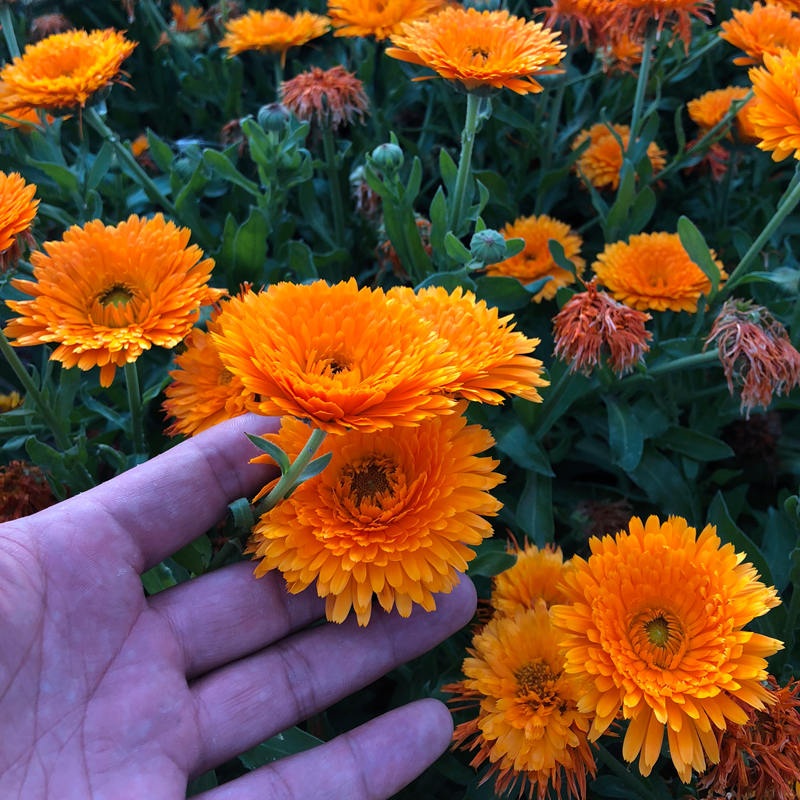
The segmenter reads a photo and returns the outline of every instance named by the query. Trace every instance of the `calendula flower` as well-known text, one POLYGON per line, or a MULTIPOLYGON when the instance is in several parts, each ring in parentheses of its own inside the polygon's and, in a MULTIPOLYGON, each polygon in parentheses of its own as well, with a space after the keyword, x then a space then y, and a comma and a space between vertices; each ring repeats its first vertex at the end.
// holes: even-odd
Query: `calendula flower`
POLYGON ((641 38, 632 38, 626 33, 615 32, 616 34, 606 45, 599 49, 596 54, 601 58, 603 72, 611 72, 618 71, 633 74, 633 66, 642 63, 643 46, 641 38))
MULTIPOLYGON (((729 113, 732 102, 743 100, 750 91, 745 87, 730 86, 723 89, 706 92, 698 98, 689 101, 687 108, 690 117, 700 129, 698 136, 702 136, 720 122, 729 113)), ((754 131, 749 119, 748 114, 754 103, 752 99, 740 108, 736 115, 740 138, 744 140, 752 140, 754 131)))
POLYGON ((190 230, 179 228, 159 214, 148 220, 133 215, 116 226, 107 226, 98 220, 66 230, 63 240, 45 243, 45 251, 31 254, 36 282, 14 279, 14 286, 33 300, 6 302, 20 316, 9 321, 5 333, 19 346, 58 343, 51 357, 68 368, 90 369, 99 365, 101 385, 110 387, 117 367, 136 361, 143 351, 154 345, 171 349, 188 335, 199 316, 199 308, 218 300, 225 292, 207 287, 213 264, 196 245, 189 246, 190 230))
POLYGON ((743 706, 748 721, 743 724, 735 724, 729 721, 725 729, 715 732, 721 757, 719 763, 698 780, 698 788, 706 793, 707 798, 756 798, 760 800, 797 800, 796 790, 800 777, 800 696, 800 681, 792 681, 785 687, 780 687, 774 676, 768 676, 768 685, 773 701, 766 709, 759 711, 743 706))
POLYGON ((792 12, 800 12, 800 2, 797 0, 767 0, 768 4, 782 7, 792 12))
POLYGON ((704 348, 716 341, 720 360, 723 366, 730 393, 734 395, 734 384, 741 386, 741 408, 747 417, 756 406, 769 407, 774 395, 780 396, 800 384, 800 354, 792 345, 784 326, 775 319, 766 307, 755 305, 750 301, 733 300, 726 301, 715 322, 704 348))
POLYGON ((314 39, 323 36, 330 28, 330 20, 326 17, 306 11, 299 12, 293 16, 277 9, 271 9, 266 11, 251 10, 246 14, 229 20, 225 26, 226 34, 219 44, 223 48, 227 49, 229 58, 249 50, 255 50, 280 54, 281 64, 285 65, 286 53, 290 48, 303 45, 314 39))
POLYGON ((733 9, 733 19, 722 22, 719 36, 745 53, 746 57, 741 56, 734 59, 734 63, 740 65, 756 65, 761 63, 765 55, 777 56, 784 48, 796 53, 800 48, 800 20, 780 5, 766 5, 756 0, 750 10, 740 9, 733 9))
POLYGON ((34 199, 37 187, 33 184, 27 184, 18 173, 6 174, 0 171, 0 275, 16 264, 20 256, 20 240, 33 245, 30 227, 36 216, 39 200, 34 199))
MULTIPOLYGON (((454 414, 426 421, 416 428, 399 428, 371 433, 351 432, 344 436, 326 437, 319 453, 332 452, 331 462, 320 475, 302 483, 288 498, 262 517, 254 529, 248 552, 262 559, 255 571, 258 578, 275 567, 282 572, 290 592, 297 593, 314 584, 318 595, 326 598, 327 619, 342 623, 353 607, 361 626, 369 622, 373 595, 388 613, 395 605, 402 616, 409 617, 414 603, 434 611, 436 593, 450 593, 476 552, 470 549, 492 534, 492 527, 483 517, 495 515, 502 505, 488 493, 505 479, 494 471, 499 462, 479 455, 495 443, 490 434, 478 426, 468 426, 462 414, 467 403, 461 403, 454 414)), ((295 418, 283 417, 280 433, 264 437, 277 444, 294 460, 308 439, 312 429, 295 418)), ((270 463, 268 455, 254 460, 270 463)))
POLYGON ((574 263, 577 274, 581 275, 585 268, 585 260, 579 256, 583 242, 582 238, 571 230, 567 224, 546 215, 517 218, 513 223, 507 223, 501 232, 506 239, 521 238, 525 240, 525 247, 520 253, 503 261, 487 266, 486 274, 490 276, 505 276, 514 277, 524 284, 528 284, 547 276, 551 278, 533 298, 536 303, 554 298, 559 288, 575 282, 575 275, 557 265, 549 250, 549 240, 553 239, 563 246, 565 257, 574 263))
POLYGON ((559 797, 563 783, 573 797, 585 797, 587 773, 594 776, 595 764, 587 740, 591 717, 579 710, 580 684, 564 671, 565 661, 558 649, 560 634, 552 628, 550 613, 542 600, 533 609, 518 608, 513 616, 494 618, 475 635, 463 665, 464 681, 446 686, 442 690, 458 695, 451 702, 460 706, 455 710, 478 709, 476 718, 458 725, 453 736, 456 746, 477 751, 471 763, 476 768, 489 760, 491 767, 484 780, 496 774, 494 789, 497 795, 516 790, 518 783, 520 797, 528 791, 528 796, 544 800, 551 786, 559 797))
MULTIPOLYGON (((18 129, 24 131, 30 131, 36 128, 41 129, 42 123, 39 112, 33 108, 10 108, 0 112, 0 125, 7 128, 18 129)), ((45 115, 48 124, 52 124, 56 119, 50 115, 45 115)))
POLYGON ((743 725, 748 719, 740 703, 762 711, 773 699, 762 683, 767 677, 765 658, 782 648, 780 641, 743 629, 747 624, 779 604, 775 589, 760 583, 756 570, 732 544, 722 544, 714 526, 708 525, 699 536, 682 518, 672 517, 662 525, 654 515, 645 524, 633 517, 626 532, 589 541, 592 553, 588 561, 576 556, 562 586, 571 604, 551 607, 552 623, 566 635, 560 646, 566 660, 564 671, 583 682, 578 710, 595 715, 589 737, 594 742, 620 714, 629 721, 623 745, 623 757, 630 762, 638 756, 640 773, 648 775, 660 754, 666 727, 671 758, 681 780, 688 784, 692 770, 704 771, 707 757, 716 764, 720 754, 713 728, 724 729, 727 720, 743 725))
POLYGON ((8 394, 0 394, 0 414, 13 410, 22 405, 23 400, 19 393, 15 391, 13 391, 8 394))
MULTIPOLYGON (((607 245, 592 267, 599 283, 606 287, 617 300, 635 309, 662 311, 666 310, 696 312, 699 298, 710 293, 711 283, 702 270, 691 259, 682 244, 678 234, 659 233, 632 235, 627 243, 622 241, 607 245)), ((715 252, 711 249, 711 254, 723 280, 727 275, 721 261, 717 260, 715 252)))
POLYGON ((541 549, 527 541, 523 549, 515 543, 512 550, 516 556, 516 564, 495 577, 491 599, 491 605, 500 616, 514 617, 518 609, 534 609, 541 600, 548 607, 554 604, 567 602, 566 597, 559 587, 565 572, 569 567, 569 561, 564 562, 562 550, 548 545, 541 549))
MULTIPOLYGON (((172 20, 169 27, 173 37, 188 49, 197 49, 203 45, 208 36, 208 27, 206 23, 207 15, 203 8, 196 6, 191 6, 187 9, 179 2, 173 2, 171 6, 172 20)), ((169 44, 170 36, 166 31, 162 33, 156 48, 169 44)))
POLYGON ((403 24, 425 19, 434 12, 440 10, 445 4, 445 0, 328 0, 328 14, 335 29, 334 36, 359 37, 374 36, 379 42, 394 34, 401 34, 403 24))
POLYGON ((13 461, 7 466, 0 466, 0 523, 22 518, 56 504, 56 499, 44 474, 40 468, 34 465, 19 461, 13 461))
POLYGON ((670 28, 677 37, 683 39, 687 55, 691 38, 692 17, 710 25, 710 14, 714 8, 712 0, 615 0, 611 3, 612 25, 619 31, 624 31, 635 37, 643 33, 648 24, 656 24, 659 36, 664 27, 670 28))
MULTIPOLYGON (((571 145, 574 151, 588 138, 592 142, 577 160, 576 169, 597 189, 608 188, 615 191, 619 187, 620 175, 623 164, 623 150, 619 142, 627 149, 630 136, 629 125, 613 125, 613 134, 605 123, 597 123, 587 130, 583 130, 576 136, 571 145)), ((655 142, 651 142, 646 151, 655 174, 665 167, 665 152, 657 146, 655 142)))
POLYGON ((548 386, 549 382, 542 378, 542 361, 529 357, 541 340, 527 338, 523 333, 514 330, 513 316, 500 317, 496 308, 489 308, 484 301, 477 301, 472 292, 464 292, 460 287, 449 293, 442 287, 426 287, 417 292, 407 287, 396 287, 389 291, 387 297, 413 309, 427 322, 432 324, 437 334, 448 343, 458 373, 442 390, 448 393, 475 402, 498 404, 504 402, 503 394, 518 396, 533 402, 542 402, 536 387, 548 386))
POLYGON ((609 20, 609 15, 612 4, 611 0, 551 0, 551 5, 536 9, 534 13, 545 13, 544 26, 553 29, 560 28, 569 30, 570 44, 577 44, 576 33, 580 29, 582 42, 588 47, 597 39, 603 40, 605 31, 609 20))
POLYGON ((800 53, 794 54, 785 50, 778 56, 764 55, 764 68, 752 68, 749 74, 757 101, 749 111, 748 118, 753 127, 755 135, 761 140, 757 145, 759 149, 772 152, 772 160, 779 161, 791 155, 800 160, 800 111, 797 106, 800 101, 800 90, 794 77, 800 63, 800 53))
POLYGON ((399 425, 412 426, 436 415, 450 413, 455 402, 442 394, 443 388, 453 382, 459 374, 446 342, 438 336, 433 326, 407 304, 388 302, 382 290, 358 289, 355 279, 331 286, 321 280, 309 285, 282 283, 270 286, 268 291, 231 300, 219 322, 223 332, 213 335, 224 365, 243 382, 246 390, 261 397, 251 404, 252 409, 263 415, 290 415, 306 419, 327 432, 341 434, 350 429, 370 432, 399 425))
POLYGON ((346 125, 352 123, 357 114, 362 125, 369 102, 362 82, 340 65, 327 70, 315 67, 280 85, 280 95, 282 103, 288 108, 302 121, 314 121, 322 127, 330 127, 335 132, 346 125))
POLYGON ((60 13, 50 13, 38 16, 33 19, 29 28, 28 37, 31 42, 35 42, 52 35, 65 32, 74 29, 74 26, 69 19, 60 13))
POLYGON ((86 106, 120 79, 122 61, 128 58, 136 47, 136 43, 128 41, 122 33, 110 29, 90 32, 82 31, 70 31, 50 36, 35 44, 28 45, 21 57, 15 59, 0 70, 0 113, 6 113, 6 109, 44 109, 53 111, 86 106))
POLYGON ((565 46, 557 41, 559 34, 533 22, 511 15, 506 10, 478 12, 474 9, 449 7, 426 20, 404 25, 401 33, 392 35, 393 46, 385 50, 388 56, 428 67, 447 80, 458 82, 468 91, 489 91, 508 88, 521 95, 542 91, 542 86, 536 81, 535 76, 554 72, 551 68, 560 63, 565 46))
POLYGON ((636 310, 614 300, 607 293, 597 291, 596 280, 592 280, 583 292, 575 294, 563 307, 554 319, 555 355, 570 365, 570 372, 580 371, 587 375, 606 358, 611 369, 620 377, 644 361, 644 356, 650 349, 648 342, 653 336, 645 327, 645 323, 652 318, 649 314, 636 310))

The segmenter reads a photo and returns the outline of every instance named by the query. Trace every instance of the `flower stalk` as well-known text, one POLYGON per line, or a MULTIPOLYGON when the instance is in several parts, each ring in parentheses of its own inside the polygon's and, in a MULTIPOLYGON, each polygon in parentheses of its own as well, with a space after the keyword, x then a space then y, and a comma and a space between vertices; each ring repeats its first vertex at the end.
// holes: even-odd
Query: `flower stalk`
POLYGON ((0 2, 0 23, 11 60, 20 57, 20 50, 15 35, 10 7, 7 3, 0 2))
POLYGON ((337 246, 343 248, 345 240, 345 230, 344 207, 336 160, 336 147, 331 124, 322 125, 323 133, 323 144, 328 175, 335 232, 335 238, 337 246))
POLYGON ((656 26, 649 26, 643 43, 642 58, 638 77, 630 128, 630 136, 628 148, 628 153, 633 149, 638 137, 638 128, 644 104, 649 77, 650 64, 656 36, 656 26))
POLYGON ((467 107, 465 123, 462 135, 462 144, 456 181, 450 205, 450 214, 448 222, 449 230, 458 236, 465 214, 466 190, 471 170, 472 156, 477 127, 480 98, 474 93, 470 92, 467 96, 467 107))
POLYGON ((144 435, 143 420, 143 408, 138 373, 137 362, 126 362, 124 368, 131 420, 131 436, 135 453, 146 455, 147 451, 144 435))

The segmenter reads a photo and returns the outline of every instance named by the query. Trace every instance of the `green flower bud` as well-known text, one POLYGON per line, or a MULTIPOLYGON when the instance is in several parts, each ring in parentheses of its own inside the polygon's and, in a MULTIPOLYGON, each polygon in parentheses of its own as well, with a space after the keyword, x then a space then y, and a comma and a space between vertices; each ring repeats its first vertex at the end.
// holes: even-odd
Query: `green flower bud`
POLYGON ((473 235, 470 242, 470 252, 475 259, 487 264, 493 264, 505 260, 506 246, 504 237, 496 230, 486 229, 473 235))
POLYGON ((280 103, 275 102, 264 106, 258 111, 257 120, 259 124, 265 131, 279 133, 285 130, 289 123, 291 118, 291 113, 287 107, 280 103))
POLYGON ((375 148, 372 153, 372 158, 380 170, 389 176, 393 175, 399 171, 403 165, 404 161, 404 156, 401 148, 394 144, 384 143, 375 148))

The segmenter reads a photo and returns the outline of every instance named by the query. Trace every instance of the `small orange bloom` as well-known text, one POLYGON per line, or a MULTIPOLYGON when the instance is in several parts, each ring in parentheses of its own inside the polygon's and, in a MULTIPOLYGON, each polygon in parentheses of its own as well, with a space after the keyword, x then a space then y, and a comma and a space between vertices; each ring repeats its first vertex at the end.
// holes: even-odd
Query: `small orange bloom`
POLYGON ((525 610, 534 609, 541 600, 548 608, 555 603, 567 603, 566 597, 559 588, 566 570, 570 569, 570 561, 564 562, 562 550, 548 545, 541 550, 535 545, 527 541, 523 550, 515 544, 513 551, 517 558, 516 564, 495 577, 491 599, 491 605, 499 616, 515 617, 518 608, 525 610))
MULTIPOLYGON (((720 122, 729 112, 732 102, 744 99, 749 94, 749 89, 745 87, 730 86, 726 88, 707 92, 687 104, 687 109, 690 117, 700 128, 699 135, 702 136, 720 122)), ((752 99, 737 111, 736 119, 739 127, 740 138, 744 138, 752 135, 753 129, 747 115, 754 104, 752 99)))
POLYGON ((247 14, 229 20, 226 25, 226 36, 219 42, 220 47, 227 49, 229 58, 249 50, 279 53, 281 58, 281 64, 285 64, 286 54, 291 47, 300 46, 325 34, 330 28, 330 21, 327 17, 303 11, 292 16, 275 8, 264 12, 250 10, 247 14))
MULTIPOLYGON (((607 245, 593 265, 599 283, 608 288, 616 300, 637 309, 663 311, 668 309, 695 313, 700 296, 709 294, 711 285, 704 272, 690 259, 677 234, 659 233, 632 235, 627 243, 622 241, 607 245)), ((723 279, 728 276, 713 250, 711 253, 723 279)))
POLYGON ((534 79, 538 75, 552 73, 562 58, 566 46, 557 42, 559 34, 535 23, 510 15, 508 11, 479 12, 474 9, 449 7, 424 21, 403 25, 403 33, 391 35, 394 46, 386 50, 387 55, 408 62, 426 66, 447 80, 459 82, 469 91, 509 88, 521 95, 542 91, 542 86, 534 79))
POLYGON ((334 133, 349 123, 358 115, 360 123, 364 124, 364 114, 368 112, 369 102, 364 90, 363 83, 341 66, 336 66, 326 71, 315 67, 280 85, 280 100, 302 121, 315 121, 322 127, 330 126, 334 133))
POLYGON ((570 272, 558 266, 549 251, 549 240, 553 239, 563 246, 566 258, 574 264, 577 274, 581 275, 585 268, 585 260, 579 256, 583 242, 582 238, 571 230, 567 224, 546 215, 535 216, 521 217, 511 223, 507 223, 501 232, 505 239, 521 238, 525 240, 525 247, 520 253, 501 262, 487 266, 486 274, 490 276, 505 276, 514 277, 524 284, 529 284, 547 276, 551 278, 532 299, 538 303, 545 299, 549 300, 554 298, 559 288, 575 283, 575 276, 570 272))
POLYGON ((36 216, 39 200, 34 199, 37 187, 33 184, 27 184, 18 173, 7 174, 0 172, 0 272, 19 256, 19 239, 23 238, 27 241, 32 241, 29 232, 30 227, 36 216))
MULTIPOLYGON (((208 36, 207 15, 203 8, 192 6, 187 9, 179 2, 173 2, 171 6, 172 20, 170 24, 170 29, 174 37, 190 50, 201 47, 208 36)), ((170 37, 166 31, 162 33, 156 48, 169 44, 170 37)))
POLYGON ((657 23, 657 30, 659 34, 665 26, 671 28, 674 33, 683 40, 687 54, 691 40, 691 25, 693 17, 710 25, 710 14, 714 8, 712 0, 615 0, 611 5, 612 25, 619 31, 624 31, 634 37, 641 35, 649 23, 657 23))
POLYGON ((35 465, 13 460, 8 466, 0 466, 0 523, 23 518, 54 505, 57 501, 42 470, 35 465))
POLYGON ((761 139, 757 146, 764 151, 772 151, 772 160, 780 161, 793 154, 796 159, 800 159, 800 88, 796 79, 797 72, 800 67, 800 55, 784 50, 777 56, 766 54, 764 58, 764 68, 752 68, 749 73, 757 101, 749 111, 748 118, 756 136, 761 139))
MULTIPOLYGON (((263 516, 255 528, 247 551, 262 559, 255 572, 257 578, 276 568, 281 569, 290 592, 299 593, 314 583, 319 596, 327 598, 326 611, 328 620, 342 623, 354 607, 360 626, 369 623, 373 594, 387 613, 396 605, 401 616, 408 617, 415 603, 430 611, 435 609, 434 593, 449 593, 476 553, 471 549, 493 534, 491 525, 482 517, 495 516, 502 505, 488 493, 505 479, 494 471, 499 462, 477 455, 493 445, 491 434, 477 426, 468 426, 463 415, 466 403, 461 403, 454 414, 426 421, 416 428, 399 428, 371 433, 354 432, 325 439, 318 454, 333 453, 330 463, 319 476, 303 482, 289 497, 263 516)), ((312 430, 296 418, 285 416, 279 433, 265 437, 279 446, 294 460, 306 443, 312 430)), ((271 463, 269 456, 260 456, 253 461, 271 463)))
POLYGON ((757 65, 761 63, 765 55, 777 56, 784 47, 793 52, 800 50, 800 20, 780 5, 766 5, 756 0, 750 10, 733 9, 733 19, 722 22, 719 36, 737 48, 745 52, 747 57, 736 57, 733 62, 738 65, 757 65))
POLYGON ((335 31, 334 36, 359 37, 373 36, 381 42, 393 34, 401 34, 403 24, 425 19, 444 6, 446 0, 328 0, 328 13, 335 31))
POLYGON ((633 74, 633 66, 642 63, 643 46, 641 38, 632 38, 625 32, 612 37, 606 46, 596 52, 602 58, 603 72, 612 72, 616 70, 633 74))

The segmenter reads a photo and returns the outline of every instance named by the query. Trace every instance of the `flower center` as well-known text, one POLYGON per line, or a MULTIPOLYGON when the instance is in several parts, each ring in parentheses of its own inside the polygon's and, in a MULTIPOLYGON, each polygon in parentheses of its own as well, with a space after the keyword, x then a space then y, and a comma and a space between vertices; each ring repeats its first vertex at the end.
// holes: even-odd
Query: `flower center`
POLYGON ((354 472, 351 481, 351 489, 356 503, 360 505, 365 498, 372 500, 378 495, 391 490, 391 486, 386 473, 386 467, 373 461, 363 469, 354 472))
POLYGON ((102 306, 106 307, 112 304, 117 307, 126 305, 129 301, 133 299, 133 293, 127 287, 122 284, 114 284, 100 295, 98 299, 102 306))
POLYGON ((234 376, 232 372, 223 366, 219 374, 218 379, 218 384, 224 386, 229 386, 234 376))
POLYGON ((629 619, 629 634, 631 644, 638 657, 652 667, 673 669, 677 666, 688 645, 688 638, 683 625, 677 616, 669 609, 655 605, 632 615, 629 619))
POLYGON ((490 51, 482 47, 470 47, 472 58, 474 59, 479 58, 484 62, 488 59, 490 55, 490 51))
POLYGON ((662 616, 658 616, 645 624, 645 630, 650 643, 657 647, 666 647, 668 643, 670 635, 669 624, 667 620, 662 616))
POLYGON ((328 373, 333 376, 338 375, 350 369, 352 365, 351 359, 345 353, 333 353, 324 357, 320 362, 323 374, 328 373))
POLYGON ((537 659, 521 668, 515 675, 519 689, 520 696, 527 696, 541 704, 552 703, 556 701, 554 684, 558 677, 552 671, 549 665, 542 659, 537 659))

